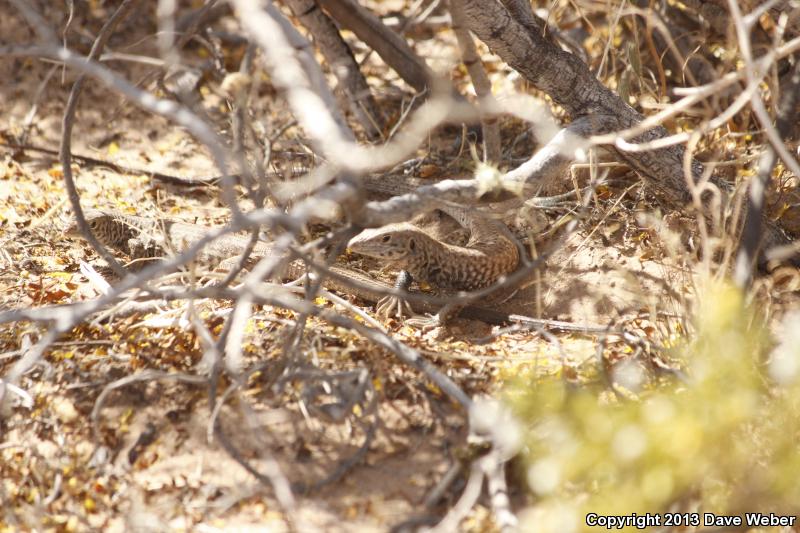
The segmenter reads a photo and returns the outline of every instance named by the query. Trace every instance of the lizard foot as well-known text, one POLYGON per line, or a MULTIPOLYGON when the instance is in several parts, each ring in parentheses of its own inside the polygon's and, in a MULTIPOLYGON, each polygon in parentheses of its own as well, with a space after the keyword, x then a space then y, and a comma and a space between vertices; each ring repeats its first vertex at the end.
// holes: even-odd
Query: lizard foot
POLYGON ((384 318, 393 317, 402 318, 406 316, 412 316, 413 312, 408 302, 400 297, 390 295, 378 300, 376 307, 376 311, 378 315, 384 318))
POLYGON ((445 326, 449 320, 457 314, 463 306, 454 304, 449 304, 442 307, 436 315, 417 316, 406 320, 406 324, 421 328, 424 333, 429 332, 437 328, 445 326))
POLYGON ((427 333, 445 325, 439 314, 434 315, 426 315, 413 317, 406 320, 404 324, 421 329, 423 333, 427 333))

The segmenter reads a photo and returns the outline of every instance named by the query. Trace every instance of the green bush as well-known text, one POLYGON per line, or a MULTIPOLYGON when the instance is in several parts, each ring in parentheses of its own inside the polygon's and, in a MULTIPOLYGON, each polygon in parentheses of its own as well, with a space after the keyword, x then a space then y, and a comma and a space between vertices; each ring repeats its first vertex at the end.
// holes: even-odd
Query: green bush
POLYGON ((800 359, 800 319, 787 318, 783 332, 772 342, 757 311, 745 304, 741 292, 729 286, 715 286, 705 292, 696 307, 693 336, 671 349, 671 355, 682 361, 689 379, 667 383, 652 379, 638 362, 621 361, 609 373, 614 384, 625 383, 634 395, 609 395, 607 382, 577 385, 558 378, 510 385, 507 397, 526 430, 524 451, 528 483, 535 502, 526 514, 524 530, 571 532, 584 529, 586 514, 621 515, 673 512, 742 515, 746 512, 796 514, 800 508, 800 456, 797 445, 800 427, 800 387, 796 378, 800 359))

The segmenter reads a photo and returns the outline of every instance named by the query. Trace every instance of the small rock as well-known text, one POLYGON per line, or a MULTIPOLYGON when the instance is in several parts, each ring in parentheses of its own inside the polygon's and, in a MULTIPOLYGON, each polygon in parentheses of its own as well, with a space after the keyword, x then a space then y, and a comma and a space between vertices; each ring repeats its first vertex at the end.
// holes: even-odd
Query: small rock
POLYGON ((79 416, 79 413, 72 402, 72 401, 66 398, 58 398, 53 401, 51 407, 53 412, 62 423, 71 423, 77 420, 79 416))

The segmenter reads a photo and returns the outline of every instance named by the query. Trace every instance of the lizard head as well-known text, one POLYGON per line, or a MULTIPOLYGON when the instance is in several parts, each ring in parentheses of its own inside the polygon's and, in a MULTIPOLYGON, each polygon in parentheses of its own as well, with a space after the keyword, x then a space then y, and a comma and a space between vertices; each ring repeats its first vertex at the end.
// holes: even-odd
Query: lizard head
POLYGON ((419 253, 421 242, 424 236, 419 228, 407 223, 389 225, 375 229, 366 229, 349 241, 348 248, 353 252, 387 261, 391 264, 403 265, 419 253))
MULTIPOLYGON (((89 226, 96 238, 102 243, 107 246, 114 246, 117 242, 126 240, 126 236, 115 230, 118 225, 113 214, 105 211, 94 209, 84 209, 84 215, 89 226)), ((64 231, 64 235, 71 238, 84 238, 76 221, 72 221, 64 231)))
MULTIPOLYGON (((105 223, 105 219, 110 218, 110 215, 99 210, 91 209, 83 209, 84 215, 87 222, 92 231, 96 233, 101 230, 105 223)), ((77 221, 73 219, 71 223, 64 229, 64 234, 69 237, 82 237, 82 234, 78 225, 77 221)))

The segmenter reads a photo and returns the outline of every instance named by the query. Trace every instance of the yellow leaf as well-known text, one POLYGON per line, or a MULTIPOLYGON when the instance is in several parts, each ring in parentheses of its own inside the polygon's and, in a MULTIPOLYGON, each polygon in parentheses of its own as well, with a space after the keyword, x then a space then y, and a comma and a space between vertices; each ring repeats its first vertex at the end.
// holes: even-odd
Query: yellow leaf
POLYGON ((88 512, 92 512, 96 509, 96 505, 93 499, 88 497, 84 499, 84 507, 88 512))
POLYGON ((740 169, 739 174, 741 177, 752 177, 756 175, 756 170, 753 168, 748 168, 744 169, 740 169))
POLYGON ((108 147, 107 151, 108 155, 112 155, 116 154, 119 150, 119 145, 115 142, 112 141, 108 146, 108 147))
POLYGON ((120 420, 119 420, 121 424, 127 424, 130 420, 134 412, 132 408, 128 408, 120 417, 120 420))
POLYGON ((437 395, 441 395, 442 393, 440 388, 435 384, 431 383, 427 383, 426 386, 427 389, 437 395))
POLYGON ((48 175, 51 177, 61 179, 59 178, 63 178, 63 171, 60 165, 56 165, 54 166, 48 170, 48 175))
POLYGON ((774 217, 775 220, 778 220, 792 207, 791 204, 784 202, 781 206, 777 213, 774 217))

